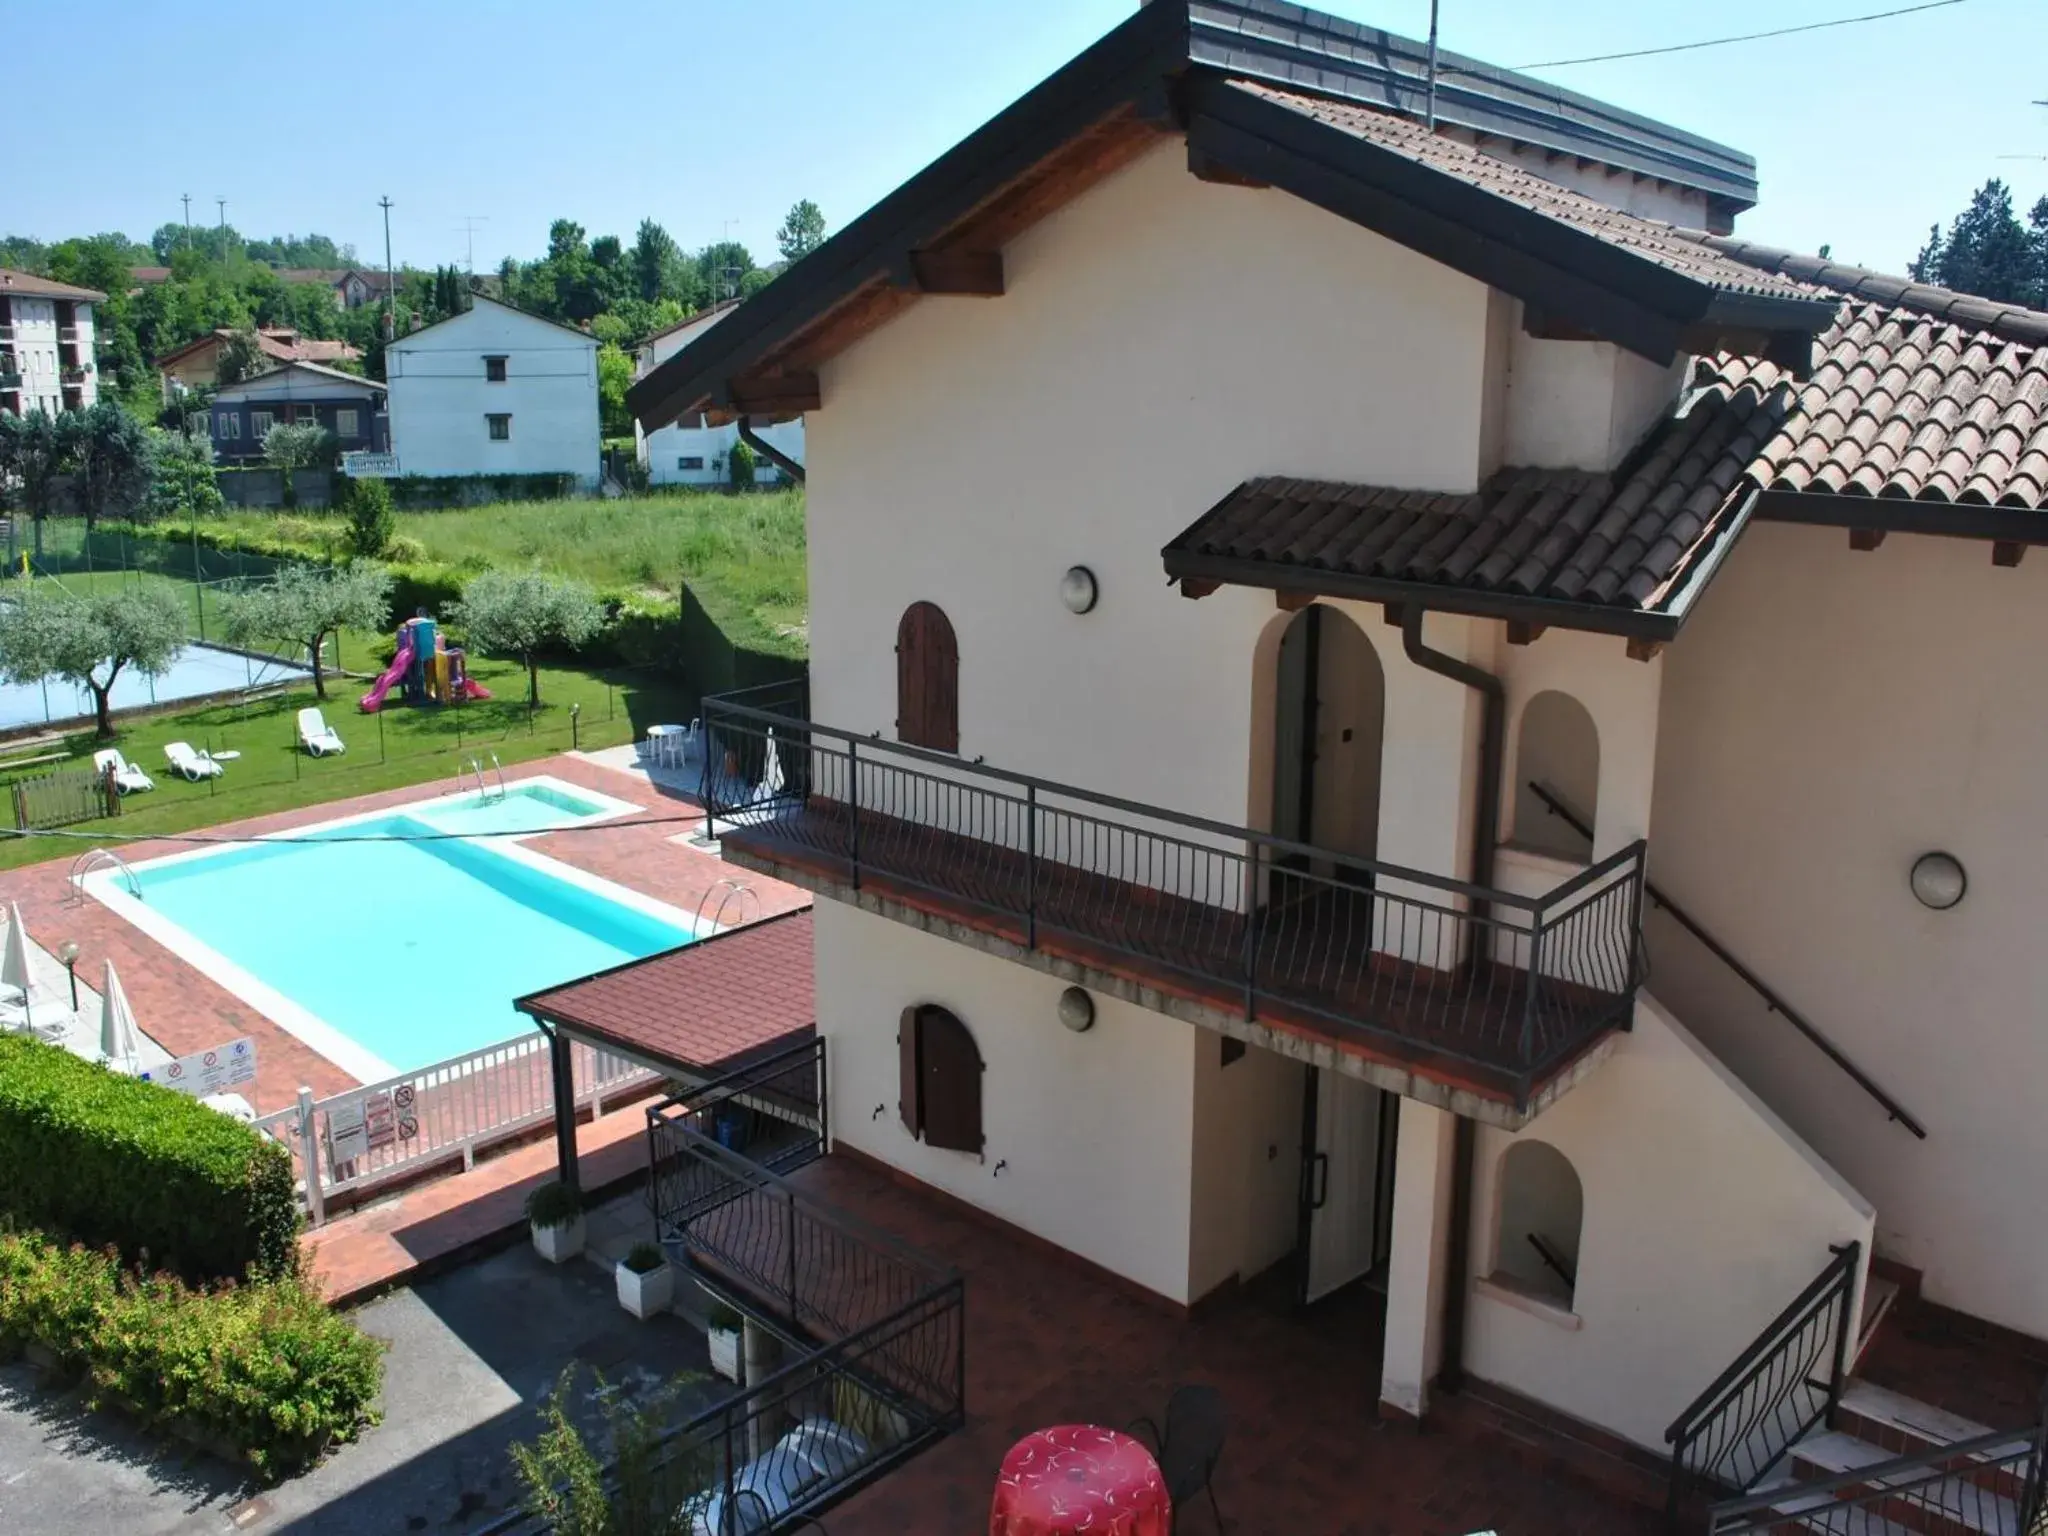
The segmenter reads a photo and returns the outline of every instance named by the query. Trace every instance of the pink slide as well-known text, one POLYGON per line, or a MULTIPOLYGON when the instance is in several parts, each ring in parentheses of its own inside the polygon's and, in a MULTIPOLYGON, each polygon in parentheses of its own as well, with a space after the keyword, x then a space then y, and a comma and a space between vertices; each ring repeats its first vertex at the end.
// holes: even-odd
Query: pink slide
POLYGON ((464 698, 474 700, 487 700, 493 696, 487 688, 466 676, 457 686, 457 690, 464 698))
POLYGON ((362 712, 376 712, 381 706, 391 686, 404 676, 412 664, 414 653, 409 630, 408 630, 389 667, 377 680, 373 687, 359 700, 362 712))

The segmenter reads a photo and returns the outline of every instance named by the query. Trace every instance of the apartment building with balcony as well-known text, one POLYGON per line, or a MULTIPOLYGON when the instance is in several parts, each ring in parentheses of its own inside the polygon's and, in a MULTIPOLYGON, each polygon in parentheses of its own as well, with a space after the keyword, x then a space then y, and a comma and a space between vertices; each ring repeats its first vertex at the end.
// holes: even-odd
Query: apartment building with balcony
POLYGON ((38 410, 54 415, 63 410, 83 409, 97 401, 93 306, 105 300, 104 294, 19 271, 0 269, 0 410, 23 414, 38 410))
POLYGON ((1743 242, 1731 230, 1758 190, 1748 155, 1469 60, 1448 60, 1426 125, 1421 46, 1266 0, 1151 4, 634 384, 629 403, 650 435, 678 419, 807 423, 812 666, 808 686, 708 700, 706 793, 725 858, 815 890, 815 985, 837 1151, 886 1165, 1182 1310, 1282 1269, 1298 1302, 1376 1291, 1383 1412, 1427 1417, 1446 1391, 1483 1389, 1543 1422, 1667 1461, 1714 1497, 1767 1489, 1842 1412, 1844 1386, 1897 1289, 2021 1351, 2048 1335, 2048 1229, 2028 1215, 2048 1127, 2031 1105, 2048 1053, 2034 1018, 2048 978, 2027 927, 2048 895, 2039 794, 2048 573, 2024 554, 2048 535, 2048 317, 1743 242))

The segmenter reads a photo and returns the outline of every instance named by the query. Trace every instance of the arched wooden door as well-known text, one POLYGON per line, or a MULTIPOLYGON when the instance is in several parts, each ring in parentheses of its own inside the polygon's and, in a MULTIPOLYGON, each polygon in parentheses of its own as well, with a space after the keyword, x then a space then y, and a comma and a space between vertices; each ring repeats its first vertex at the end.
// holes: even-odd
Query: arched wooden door
POLYGON ((959 750, 958 701, 958 648, 953 628, 944 612, 934 603, 919 601, 907 608, 900 619, 896 646, 898 681, 897 737, 905 743, 953 754, 959 750))

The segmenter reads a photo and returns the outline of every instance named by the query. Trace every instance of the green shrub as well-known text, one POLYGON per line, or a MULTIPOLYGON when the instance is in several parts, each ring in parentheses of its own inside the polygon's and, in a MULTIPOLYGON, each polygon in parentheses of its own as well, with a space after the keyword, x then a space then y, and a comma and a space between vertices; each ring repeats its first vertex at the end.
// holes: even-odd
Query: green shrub
POLYGON ((347 521, 347 545, 350 553, 357 558, 375 560, 386 554, 396 532, 396 519, 389 490, 381 479, 343 479, 335 503, 347 521))
POLYGON ((385 543, 384 554, 389 560, 415 564, 424 563, 427 559, 425 546, 419 539, 405 535, 395 535, 385 543))
POLYGON ((382 1347, 326 1305, 298 1275, 210 1289, 192 1289, 173 1276, 125 1271, 115 1253, 59 1244, 37 1233, 0 1229, 0 1341, 38 1344, 55 1355, 60 1371, 84 1379, 94 1406, 116 1406, 204 1444, 231 1451, 274 1478, 309 1464, 331 1443, 348 1440, 378 1417, 374 1405, 382 1374, 382 1347))
POLYGON ((526 1202, 526 1213, 532 1225, 538 1228, 551 1229, 568 1225, 582 1214, 582 1203, 579 1193, 559 1181, 550 1181, 537 1186, 529 1195, 526 1202))
POLYGON ((171 1269, 196 1280, 286 1274, 295 1266, 298 1219, 291 1157, 279 1143, 184 1094, 110 1071, 65 1050, 18 1036, 0 1036, 0 1215, 93 1245, 112 1245, 135 1262, 171 1269))
POLYGON ((652 1243, 642 1242, 635 1245, 625 1256, 624 1263, 627 1269, 637 1274, 645 1274, 661 1267, 665 1260, 662 1250, 652 1243))

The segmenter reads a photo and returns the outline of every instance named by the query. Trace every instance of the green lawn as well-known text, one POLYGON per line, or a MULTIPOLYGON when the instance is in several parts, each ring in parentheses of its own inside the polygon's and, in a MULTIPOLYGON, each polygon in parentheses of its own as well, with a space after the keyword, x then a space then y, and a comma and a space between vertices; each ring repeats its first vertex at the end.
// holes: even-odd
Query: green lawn
MULTIPOLYGON (((344 756, 315 761, 296 748, 295 712, 315 700, 310 686, 262 702, 203 705, 124 719, 114 745, 155 780, 156 790, 125 797, 120 817, 63 828, 70 833, 160 834, 193 830, 232 820, 439 779, 454 781, 474 757, 488 767, 493 752, 504 766, 569 749, 573 738, 589 749, 634 740, 649 724, 688 719, 695 705, 659 674, 622 670, 605 674, 551 666, 541 669, 542 709, 528 713, 523 669, 515 663, 478 660, 472 673, 494 693, 493 699, 450 708, 410 707, 392 700, 376 715, 359 714, 355 701, 367 686, 359 680, 333 679, 322 709, 349 746, 344 756), (168 772, 163 744, 182 739, 199 748, 240 751, 222 778, 190 784, 168 772), (572 729, 571 705, 581 706, 572 729)), ((0 869, 83 851, 86 844, 74 838, 0 836, 0 869)), ((100 744, 88 729, 64 743, 73 760, 9 772, 0 761, 0 783, 86 764, 100 744)), ((353 635, 343 643, 350 666, 368 666, 374 641, 353 635)))
MULTIPOLYGON (((663 493, 615 500, 587 499, 499 503, 460 510, 399 513, 398 520, 399 553, 470 572, 491 568, 538 568, 579 578, 598 588, 673 598, 685 582, 732 642, 747 649, 800 658, 806 651, 807 589, 804 498, 800 489, 736 495, 699 491, 663 493)), ((331 557, 343 552, 341 519, 302 509, 293 513, 233 511, 206 526, 257 541, 284 540, 312 556, 331 557)), ((99 571, 90 580, 122 579, 99 571)), ((165 540, 176 542, 176 529, 165 529, 165 540)), ((61 531, 51 528, 52 551, 61 531)), ((66 584, 77 582, 66 564, 66 584)))

